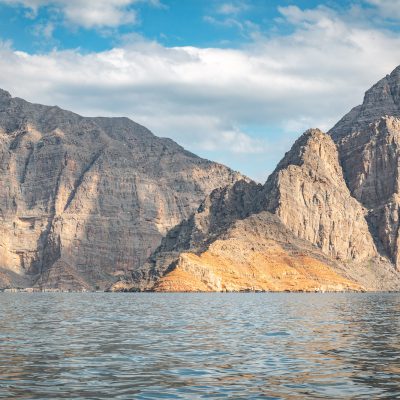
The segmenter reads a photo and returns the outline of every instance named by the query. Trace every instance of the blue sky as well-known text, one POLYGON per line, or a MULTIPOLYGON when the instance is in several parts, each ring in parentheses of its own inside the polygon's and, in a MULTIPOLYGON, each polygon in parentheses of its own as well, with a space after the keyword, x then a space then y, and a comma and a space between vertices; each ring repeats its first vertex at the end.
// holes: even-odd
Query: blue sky
POLYGON ((235 0, 0 0, 0 86, 13 94, 31 101, 57 105, 85 115, 126 115, 150 128, 156 135, 170 137, 197 154, 226 164, 262 182, 297 137, 310 126, 327 130, 348 110, 362 101, 363 92, 400 63, 400 0, 313 1, 235 0))
MULTIPOLYGON (((3 40, 11 40, 18 49, 32 53, 51 50, 55 47, 62 49, 79 48, 83 51, 100 51, 110 49, 121 42, 124 36, 133 32, 151 40, 155 40, 166 46, 235 47, 241 46, 251 40, 251 35, 255 29, 271 34, 288 33, 291 29, 290 25, 277 21, 281 16, 277 8, 293 5, 312 7, 318 6, 318 1, 306 1, 298 2, 292 1, 254 0, 250 2, 240 1, 235 2, 194 0, 165 0, 154 2, 142 1, 129 3, 122 9, 127 13, 132 13, 134 20, 121 21, 121 24, 112 23, 108 25, 102 20, 100 25, 89 23, 65 20, 65 16, 55 2, 47 1, 1 1, 0 10, 2 18, 1 33, 3 40), (51 37, 42 35, 46 28, 51 29, 51 37), (28 6, 43 3, 41 7, 28 6), (245 24, 252 23, 251 27, 245 24)), ((333 6, 338 7, 334 2, 328 2, 333 6)))

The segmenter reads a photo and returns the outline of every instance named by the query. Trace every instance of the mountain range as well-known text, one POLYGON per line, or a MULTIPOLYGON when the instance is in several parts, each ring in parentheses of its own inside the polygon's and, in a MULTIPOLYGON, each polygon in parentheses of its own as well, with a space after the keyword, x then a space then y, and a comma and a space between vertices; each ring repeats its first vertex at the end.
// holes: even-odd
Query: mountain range
POLYGON ((291 147, 263 186, 224 166, 195 156, 169 139, 159 138, 142 126, 126 118, 87 118, 59 108, 32 104, 0 90, 0 287, 36 287, 41 289, 137 291, 329 291, 400 290, 400 239, 399 235, 400 179, 400 66, 366 92, 362 105, 355 107, 327 133, 314 129, 307 130, 291 147))

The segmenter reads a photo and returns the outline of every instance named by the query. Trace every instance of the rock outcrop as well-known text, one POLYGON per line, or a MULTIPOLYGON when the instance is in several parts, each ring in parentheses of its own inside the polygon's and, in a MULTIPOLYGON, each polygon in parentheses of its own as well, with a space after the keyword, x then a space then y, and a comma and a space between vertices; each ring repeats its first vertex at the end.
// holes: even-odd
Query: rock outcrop
POLYGON ((265 211, 258 212, 263 194, 263 186, 241 181, 222 189, 215 189, 192 216, 169 232, 156 252, 151 256, 131 282, 118 282, 112 290, 196 291, 242 291, 255 290, 282 291, 286 290, 313 291, 362 290, 363 286, 347 278, 343 268, 308 241, 296 237, 281 221, 277 216, 265 211))
POLYGON ((391 74, 386 76, 370 88, 365 94, 364 99, 362 104, 355 107, 338 122, 329 132, 329 133, 337 144, 342 138, 356 132, 360 132, 367 128, 370 124, 375 122, 384 116, 391 116, 400 118, 400 65, 391 74))
POLYGON ((332 139, 326 134, 315 128, 304 133, 295 143, 268 179, 264 188, 265 204, 265 209, 276 214, 285 225, 298 237, 307 240, 316 245, 326 254, 333 258, 344 262, 366 260, 373 258, 377 255, 373 239, 369 231, 365 216, 366 212, 356 199, 352 197, 343 177, 342 169, 339 162, 337 149, 332 139))
POLYGON ((321 291, 365 290, 362 286, 345 277, 332 262, 308 242, 297 238, 285 227, 277 217, 267 212, 262 212, 237 221, 202 253, 185 252, 180 254, 173 269, 169 271, 158 280, 151 289, 155 291, 321 291))
POLYGON ((353 109, 329 132, 337 145, 345 179, 351 193, 367 210, 367 220, 377 248, 382 256, 387 256, 396 267, 400 269, 400 251, 399 222, 400 196, 400 71, 400 66, 366 92, 363 104, 353 109))
POLYGON ((230 184, 244 177, 224 166, 200 158, 190 153, 169 139, 158 138, 145 128, 126 118, 86 118, 62 109, 29 103, 19 98, 13 98, 6 91, 0 91, 0 268, 4 270, 9 284, 21 284, 12 277, 23 277, 27 285, 78 289, 106 288, 121 275, 129 274, 140 266, 160 243, 162 238, 171 228, 190 215, 213 189, 230 184))
POLYGON ((254 212, 257 202, 257 197, 262 189, 262 185, 242 180, 223 188, 216 189, 204 200, 195 213, 168 232, 159 247, 139 270, 133 272, 132 279, 128 279, 128 286, 143 290, 151 288, 157 280, 167 273, 177 263, 180 253, 187 252, 202 253, 238 220, 245 218, 254 212))
POLYGON ((21 285, 35 284, 40 286, 87 290, 109 287, 113 290, 198 291, 275 291, 400 290, 400 247, 400 66, 366 92, 363 104, 353 109, 326 134, 317 129, 308 130, 293 145, 264 185, 258 185, 223 166, 201 159, 186 151, 170 140, 157 138, 143 127, 125 118, 84 118, 58 108, 30 104, 0 91, 0 285, 16 282, 21 285))
MULTIPOLYGON (((123 289, 157 290, 162 291, 218 290, 225 291, 263 290, 291 290, 320 291, 376 289, 379 284, 373 269, 362 276, 358 268, 360 264, 376 264, 379 259, 365 216, 366 211, 351 195, 344 180, 336 147, 330 136, 318 130, 309 130, 299 138, 271 175, 264 186, 240 181, 226 188, 215 190, 191 217, 170 231, 160 246, 139 271, 131 283, 127 282, 123 289)), ((392 276, 385 272, 385 277, 392 276)))

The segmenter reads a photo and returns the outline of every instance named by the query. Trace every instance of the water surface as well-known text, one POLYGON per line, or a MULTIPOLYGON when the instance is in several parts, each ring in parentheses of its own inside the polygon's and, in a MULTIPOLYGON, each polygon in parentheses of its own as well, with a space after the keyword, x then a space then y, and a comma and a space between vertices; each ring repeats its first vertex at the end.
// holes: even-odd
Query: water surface
POLYGON ((213 294, 91 293, 73 294, 51 293, 0 293, 0 398, 32 399, 79 398, 89 399, 220 398, 270 398, 274 399, 335 398, 357 399, 400 398, 400 294, 213 294))

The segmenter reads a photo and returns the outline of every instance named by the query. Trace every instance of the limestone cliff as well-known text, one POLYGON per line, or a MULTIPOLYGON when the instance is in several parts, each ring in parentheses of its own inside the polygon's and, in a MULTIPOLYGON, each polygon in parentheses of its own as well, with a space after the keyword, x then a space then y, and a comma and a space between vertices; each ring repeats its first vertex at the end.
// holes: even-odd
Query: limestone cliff
POLYGON ((384 116, 400 117, 400 65, 392 73, 383 78, 369 89, 365 94, 364 99, 362 104, 355 107, 347 114, 329 131, 335 142, 339 142, 341 138, 349 135, 354 132, 361 132, 371 124, 375 122, 384 116))
MULTIPOLYGON (((309 130, 299 138, 277 167, 262 188, 251 184, 233 186, 213 193, 193 216, 170 232, 162 244, 143 267, 134 281, 146 288, 152 287, 157 290, 184 290, 237 290, 269 288, 275 290, 291 290, 293 279, 280 279, 281 285, 277 285, 272 273, 283 268, 289 274, 287 261, 292 266, 300 262, 313 280, 327 268, 369 290, 400 290, 400 274, 393 268, 393 264, 400 268, 400 180, 400 151, 400 66, 366 92, 363 104, 350 111, 327 135, 316 129, 309 130), (276 232, 283 232, 286 228, 286 242, 297 248, 297 256, 292 259, 292 253, 276 251, 281 245, 276 232), (314 269, 316 250, 324 267, 314 269), (266 212, 274 214, 276 219, 259 217, 266 212), (304 243, 315 246, 312 251, 304 243), (262 249, 258 248, 259 243, 266 246, 262 249), (225 218, 222 210, 231 217, 225 218), (275 234, 270 234, 273 225, 275 234), (297 240, 303 240, 301 246, 297 240)), ((307 289, 314 286, 303 281, 297 288, 307 289)))
POLYGON ((335 144, 329 136, 318 130, 309 130, 299 138, 277 167, 264 186, 240 181, 226 188, 215 190, 191 217, 170 231, 160 246, 139 271, 132 281, 114 289, 138 289, 167 291, 216 290, 228 291, 259 290, 322 290, 370 290, 394 288, 400 283, 399 277, 391 272, 387 265, 380 261, 365 218, 365 210, 351 195, 343 177, 335 144))
POLYGON ((264 188, 265 206, 267 210, 276 214, 286 226, 298 237, 305 239, 319 247, 325 254, 342 261, 352 261, 367 260, 377 255, 376 249, 365 218, 365 211, 356 199, 352 197, 346 185, 338 158, 338 153, 335 145, 330 137, 319 130, 314 129, 306 132, 298 139, 268 179, 264 188))
POLYGON ((78 289, 108 286, 121 275, 129 274, 140 266, 160 243, 167 231, 192 213, 208 193, 214 189, 234 182, 243 177, 224 166, 200 158, 186 151, 171 140, 156 137, 144 127, 126 118, 86 118, 62 109, 29 103, 19 98, 13 98, 6 91, 0 91, 0 268, 3 272, 5 285, 22 284, 78 289))
POLYGON ((326 134, 315 128, 305 132, 293 145, 264 185, 257 185, 225 167, 196 157, 170 140, 157 138, 145 128, 125 118, 86 118, 58 108, 31 104, 0 90, 0 286, 12 285, 92 289, 112 286, 113 290, 197 291, 224 290, 400 290, 400 257, 400 66, 366 92, 363 104, 354 108, 326 134))
POLYGON ((156 291, 312 291, 320 291, 365 290, 362 286, 344 276, 344 271, 340 271, 331 261, 309 243, 295 237, 280 221, 277 217, 267 212, 262 212, 250 216, 243 220, 238 220, 203 252, 197 254, 192 252, 185 252, 180 254, 173 269, 156 282, 152 289, 156 291))
POLYGON ((337 145, 344 174, 348 186, 352 194, 367 210, 367 220, 377 248, 382 255, 388 257, 400 269, 400 260, 399 213, 400 206, 400 66, 389 75, 384 78, 366 92, 362 105, 355 108, 348 114, 329 132, 337 145))
POLYGON ((314 291, 337 290, 361 290, 362 286, 345 277, 344 271, 339 264, 329 258, 309 242, 296 237, 289 229, 285 227, 277 216, 265 211, 257 212, 263 192, 262 185, 240 181, 223 189, 214 190, 191 217, 169 232, 163 240, 161 245, 131 282, 121 282, 114 286, 113 290, 127 290, 132 289, 163 291, 198 291, 295 290, 314 291))
POLYGON ((200 253, 206 250, 210 244, 219 238, 223 233, 227 231, 236 220, 245 218, 255 211, 255 200, 263 186, 242 180, 230 185, 213 191, 202 203, 195 213, 168 232, 160 246, 151 256, 144 265, 132 274, 132 281, 127 284, 140 289, 149 289, 162 276, 175 265, 180 253, 188 251, 200 253))

